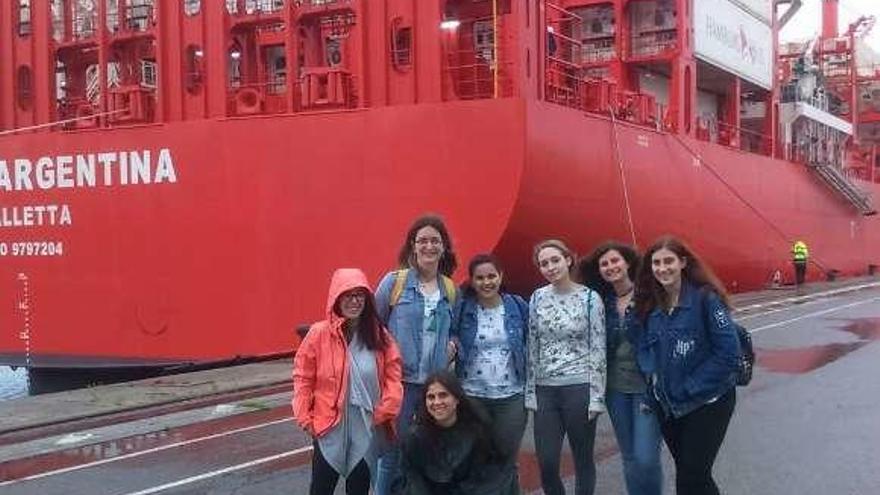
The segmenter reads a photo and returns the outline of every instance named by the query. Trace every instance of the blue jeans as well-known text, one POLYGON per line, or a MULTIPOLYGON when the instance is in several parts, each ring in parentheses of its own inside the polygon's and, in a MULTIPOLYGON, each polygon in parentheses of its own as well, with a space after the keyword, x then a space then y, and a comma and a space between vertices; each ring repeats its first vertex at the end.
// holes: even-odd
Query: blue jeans
POLYGON ((660 457, 661 434, 658 419, 647 403, 646 393, 624 393, 608 389, 606 396, 606 404, 614 429, 622 459, 628 495, 658 495, 662 493, 663 478, 660 457))
POLYGON ((398 442, 379 458, 374 490, 376 495, 390 495, 394 493, 393 489, 398 488, 403 482, 401 464, 401 447, 404 436, 409 435, 414 416, 423 398, 424 385, 404 382, 404 391, 401 410, 396 422, 398 438, 398 442))

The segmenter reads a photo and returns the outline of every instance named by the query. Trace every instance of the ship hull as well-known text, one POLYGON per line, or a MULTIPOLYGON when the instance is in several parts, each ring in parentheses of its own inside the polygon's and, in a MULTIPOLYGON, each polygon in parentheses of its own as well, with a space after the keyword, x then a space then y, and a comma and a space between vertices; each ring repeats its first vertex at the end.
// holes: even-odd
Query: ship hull
POLYGON ((688 240, 714 266, 730 288, 742 290, 764 286, 777 270, 790 279, 788 239, 803 238, 823 268, 856 275, 879 261, 880 227, 876 219, 862 217, 798 165, 623 124, 554 105, 519 99, 503 99, 289 116, 176 123, 110 131, 24 135, 0 141, 0 160, 130 150, 150 150, 154 163, 163 149, 173 159, 173 181, 167 172, 151 184, 122 185, 118 174, 105 186, 99 172, 96 186, 2 192, 2 206, 22 220, 24 206, 67 205, 70 223, 18 227, 9 219, 0 230, 0 241, 8 247, 21 242, 63 243, 63 255, 5 255, 0 270, 0 363, 43 367, 162 366, 264 356, 292 351, 297 344, 296 327, 321 318, 330 275, 337 266, 361 266, 373 281, 393 267, 399 244, 411 219, 426 211, 438 212, 447 218, 461 263, 476 252, 494 250, 503 257, 511 286, 526 294, 540 282, 531 260, 531 246, 543 237, 563 237, 582 253, 602 239, 633 240, 643 247, 659 234, 674 233, 688 240))
MULTIPOLYGON (((831 275, 861 275, 880 262, 880 218, 862 216, 804 166, 723 146, 625 124, 541 102, 529 102, 526 113, 528 147, 520 194, 499 252, 507 259, 528 259, 534 243, 547 236, 559 236, 572 241, 574 249, 583 254, 604 239, 616 239, 646 247, 661 234, 673 234, 684 238, 712 265, 729 289, 737 291, 761 289, 773 281, 777 271, 783 282, 794 282, 790 248, 795 238, 807 241, 812 257, 808 275, 811 281, 831 275)), ((514 279, 538 282, 536 270, 518 263, 514 279)), ((876 198, 880 192, 876 183, 856 182, 876 198)))

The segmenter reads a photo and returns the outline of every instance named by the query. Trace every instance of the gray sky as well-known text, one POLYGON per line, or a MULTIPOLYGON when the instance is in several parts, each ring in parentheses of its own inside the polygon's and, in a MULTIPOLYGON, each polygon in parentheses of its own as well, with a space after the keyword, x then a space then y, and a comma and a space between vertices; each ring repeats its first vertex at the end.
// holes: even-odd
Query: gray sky
MULTIPOLYGON (((786 40, 801 40, 810 38, 818 34, 821 29, 821 0, 804 0, 803 5, 798 13, 781 32, 781 39, 786 40)), ((840 32, 844 32, 849 24, 862 15, 874 15, 879 21, 867 38, 869 44, 875 51, 880 51, 880 0, 840 0, 839 16, 840 32)))

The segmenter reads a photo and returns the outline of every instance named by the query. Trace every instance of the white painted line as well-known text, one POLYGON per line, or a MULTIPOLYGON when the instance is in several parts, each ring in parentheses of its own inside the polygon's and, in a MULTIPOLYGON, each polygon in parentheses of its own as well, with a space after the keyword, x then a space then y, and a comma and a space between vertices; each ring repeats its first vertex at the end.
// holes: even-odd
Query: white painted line
POLYGON ((807 306, 825 302, 823 299, 816 299, 814 300, 806 301, 800 304, 771 309, 756 313, 752 313, 741 316, 735 316, 736 321, 740 322, 773 314, 786 311, 790 311, 803 308, 807 306))
POLYGON ((836 289, 782 299, 775 300, 764 303, 759 303, 737 308, 737 312, 759 309, 766 307, 772 307, 795 302, 804 301, 845 293, 864 289, 880 287, 880 282, 872 282, 854 286, 844 287, 836 289))
POLYGON ((806 319, 826 314, 872 302, 880 301, 880 297, 876 297, 865 300, 859 301, 811 313, 804 314, 794 318, 755 328, 750 330, 750 333, 754 334, 766 330, 783 326, 806 319))
POLYGON ((71 444, 78 443, 91 439, 95 435, 92 433, 79 432, 75 432, 64 436, 55 442, 55 445, 67 445, 71 444))
POLYGON ((185 485, 194 483, 231 472, 248 468, 275 461, 284 458, 304 453, 312 450, 313 446, 308 446, 274 455, 231 466, 221 469, 182 479, 136 492, 131 492, 123 495, 149 495, 185 485))
POLYGON ((7 486, 24 482, 67 473, 119 461, 133 458, 153 453, 202 442, 205 441, 245 432, 292 421, 290 417, 231 430, 206 436, 160 446, 140 451, 78 465, 41 473, 17 479, 0 482, 0 487, 7 486))

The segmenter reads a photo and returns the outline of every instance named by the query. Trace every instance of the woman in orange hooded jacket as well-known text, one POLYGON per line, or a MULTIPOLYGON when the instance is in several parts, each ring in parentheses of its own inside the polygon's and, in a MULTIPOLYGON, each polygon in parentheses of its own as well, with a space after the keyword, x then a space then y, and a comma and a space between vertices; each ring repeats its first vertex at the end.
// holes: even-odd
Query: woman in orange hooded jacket
POLYGON ((310 495, 333 494, 340 474, 346 478, 347 495, 368 494, 370 482, 370 466, 374 466, 379 446, 389 440, 388 435, 394 435, 393 423, 400 410, 402 395, 402 362, 398 348, 392 336, 381 324, 377 316, 374 298, 363 272, 357 269, 338 269, 332 277, 327 303, 327 319, 312 326, 296 353, 293 372, 294 392, 292 403, 294 420, 314 439, 314 451, 310 495))

